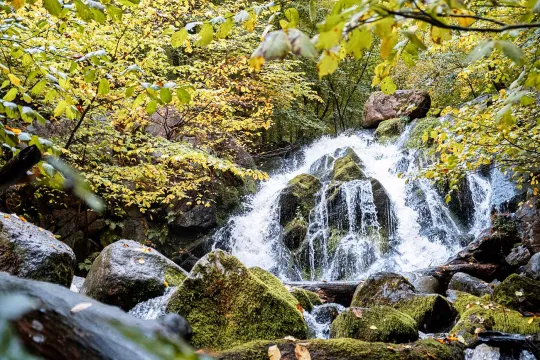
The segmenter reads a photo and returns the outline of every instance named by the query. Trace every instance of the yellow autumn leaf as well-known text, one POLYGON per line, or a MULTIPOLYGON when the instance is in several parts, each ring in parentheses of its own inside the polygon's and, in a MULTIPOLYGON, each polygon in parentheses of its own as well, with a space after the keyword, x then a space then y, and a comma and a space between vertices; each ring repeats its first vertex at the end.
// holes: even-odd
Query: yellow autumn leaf
POLYGON ((300 344, 296 344, 295 349, 295 353, 297 360, 311 360, 311 358, 310 354, 308 350, 304 345, 300 344))
POLYGON ((279 349, 276 344, 268 348, 268 355, 270 360, 280 360, 281 358, 281 354, 279 349))
POLYGON ((21 81, 18 77, 13 74, 9 73, 11 74, 8 74, 8 77, 12 84, 16 86, 20 86, 21 85, 21 81))

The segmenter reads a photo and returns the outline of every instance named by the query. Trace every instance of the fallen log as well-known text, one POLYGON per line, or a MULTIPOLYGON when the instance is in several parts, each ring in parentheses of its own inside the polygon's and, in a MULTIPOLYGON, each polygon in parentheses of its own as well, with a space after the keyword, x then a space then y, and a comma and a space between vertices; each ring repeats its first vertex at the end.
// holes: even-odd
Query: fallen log
POLYGON ((338 281, 334 282, 285 282, 284 285, 292 287, 297 287, 317 293, 323 302, 332 303, 336 303, 344 306, 349 307, 352 301, 353 296, 356 289, 361 282, 359 281, 351 281, 345 282, 338 281))
POLYGON ((5 164, 0 170, 0 190, 5 189, 22 181, 28 176, 27 172, 42 159, 41 151, 34 145, 30 145, 22 150, 5 164))

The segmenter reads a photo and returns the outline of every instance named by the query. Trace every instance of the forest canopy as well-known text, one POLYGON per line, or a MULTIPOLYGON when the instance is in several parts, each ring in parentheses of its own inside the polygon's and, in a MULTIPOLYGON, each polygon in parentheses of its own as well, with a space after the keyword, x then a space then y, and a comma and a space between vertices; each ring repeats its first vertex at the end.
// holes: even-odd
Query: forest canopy
POLYGON ((422 141, 430 145, 436 160, 422 174, 433 180, 451 179, 451 189, 465 173, 493 163, 505 170, 512 170, 517 181, 537 190, 539 123, 536 97, 540 86, 540 1, 361 1, 357 0, 293 2, 203 1, 73 1, 47 0, 34 2, 16 1, 2 3, 0 139, 3 154, 1 166, 22 151, 38 150, 26 172, 4 181, 3 186, 30 180, 71 191, 87 200, 89 206, 101 210, 105 203, 111 211, 121 214, 127 206, 135 206, 143 212, 158 204, 182 201, 211 206, 215 194, 213 180, 229 176, 263 181, 267 174, 240 160, 246 152, 261 157, 321 135, 338 133, 361 125, 363 103, 374 89, 390 94, 401 88, 421 88, 429 90, 434 102, 431 116, 445 115, 440 125, 423 132, 422 141), (489 93, 489 102, 467 102, 489 93), (91 194, 98 193, 104 203, 91 194))

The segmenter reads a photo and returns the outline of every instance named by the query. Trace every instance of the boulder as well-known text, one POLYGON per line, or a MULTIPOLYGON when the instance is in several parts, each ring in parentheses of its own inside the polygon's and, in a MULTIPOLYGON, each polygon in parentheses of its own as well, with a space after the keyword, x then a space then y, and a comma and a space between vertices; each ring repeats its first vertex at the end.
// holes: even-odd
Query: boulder
POLYGON ((399 311, 387 306, 377 306, 370 308, 363 308, 353 307, 344 311, 332 322, 330 332, 330 338, 350 338, 373 342, 407 343, 418 339, 418 329, 415 320, 409 316, 399 311))
POLYGON ((290 290, 291 294, 295 297, 304 310, 311 312, 315 306, 318 306, 323 304, 319 296, 314 292, 300 288, 294 288, 290 290))
POLYGON ((536 320, 529 322, 531 318, 524 317, 517 311, 509 309, 490 300, 461 292, 457 292, 457 298, 454 305, 459 314, 459 320, 456 324, 450 331, 451 334, 455 334, 457 337, 462 336, 466 343, 471 344, 476 340, 476 334, 490 330, 516 334, 536 334, 540 332, 540 322, 536 320))
POLYGON ((449 289, 454 290, 465 292, 480 297, 484 295, 492 295, 493 291, 492 287, 487 283, 479 279, 465 273, 458 272, 452 276, 449 285, 449 289))
POLYGON ((329 155, 325 155, 313 163, 310 167, 309 173, 312 175, 316 176, 317 178, 321 179, 325 178, 332 169, 332 166, 335 160, 334 156, 329 155))
POLYGON ((311 210, 315 205, 317 199, 316 195, 321 187, 321 183, 317 178, 312 175, 306 174, 300 174, 289 182, 287 187, 282 191, 279 197, 279 203, 280 221, 281 225, 285 226, 292 220, 300 215, 303 220, 307 220, 311 210))
MULTIPOLYGON (((105 305, 87 297, 73 292, 62 286, 44 282, 27 280, 0 273, 0 294, 4 295, 15 294, 26 297, 34 303, 34 308, 11 322, 13 328, 26 348, 43 359, 52 360, 64 360, 81 359, 90 360, 115 359, 156 360, 164 358, 158 355, 159 349, 166 348, 170 351, 169 355, 197 359, 197 355, 180 338, 186 335, 181 328, 172 325, 181 321, 172 322, 170 317, 166 322, 147 320, 139 320, 116 307, 105 305)), ((174 315, 178 321, 179 315, 174 315)))
POLYGON ((162 295, 168 286, 178 286, 187 275, 185 271, 173 262, 155 250, 132 240, 121 240, 106 247, 94 261, 80 291, 84 294, 104 303, 118 306, 127 311, 134 307, 138 303, 162 295))
POLYGON ((55 238, 54 234, 31 224, 16 215, 9 215, 0 212, 0 270, 19 277, 50 282, 70 287, 73 278, 76 262, 75 255, 69 246, 55 238))
POLYGON ((363 284, 359 285, 354 295, 351 306, 356 307, 369 307, 382 305, 391 306, 400 311, 412 317, 417 323, 420 330, 424 332, 436 332, 446 329, 455 318, 456 312, 451 303, 445 298, 437 294, 418 294, 413 285, 408 282, 405 278, 399 275, 391 273, 378 273, 369 277, 363 284))
POLYGON ((188 276, 172 295, 167 305, 167 311, 180 314, 187 319, 193 330, 192 343, 197 347, 221 350, 242 344, 251 340, 279 338, 290 336, 301 339, 307 337, 307 327, 298 302, 275 276, 259 268, 247 269, 235 257, 221 250, 217 250, 208 254, 199 260, 188 276))
POLYGON ((214 355, 216 359, 225 360, 269 360, 269 354, 279 352, 280 356, 274 356, 273 359, 292 360, 304 359, 323 360, 422 360, 428 359, 447 360, 462 360, 464 356, 464 346, 457 341, 447 345, 431 339, 417 341, 413 343, 400 345, 396 344, 376 342, 369 342, 353 339, 336 339, 324 340, 320 339, 305 341, 277 340, 254 341, 214 355))
POLYGON ((527 263, 531 257, 530 251, 525 247, 525 246, 521 245, 520 246, 514 247, 511 251, 506 257, 505 260, 510 266, 517 267, 527 264, 527 263))
POLYGON ((301 288, 313 292, 320 297, 321 300, 326 303, 336 303, 343 306, 350 307, 355 291, 360 283, 357 281, 353 281, 325 282, 327 281, 319 282, 309 282, 297 282, 286 284, 287 285, 301 288))
POLYGON ((443 288, 441 285, 439 280, 433 276, 421 274, 422 273, 405 273, 404 275, 407 279, 414 287, 416 291, 421 294, 443 294, 443 288))
POLYGON ((519 221, 518 225, 518 229, 522 244, 528 247, 533 254, 540 252, 540 197, 538 196, 532 198, 523 204, 517 211, 515 215, 519 221))
POLYGON ((401 134, 405 129, 407 121, 404 119, 398 118, 382 121, 378 126, 375 132, 375 136, 382 144, 387 143, 396 140, 401 134))
POLYGON ((371 94, 364 106, 363 120, 362 124, 364 128, 375 128, 381 122, 385 120, 402 117, 407 117, 411 120, 425 117, 430 109, 431 103, 431 98, 427 92, 418 90, 399 90, 391 95, 387 95, 382 92, 375 92, 371 94))
POLYGON ((334 181, 344 182, 356 180, 361 180, 367 178, 361 168, 361 162, 355 152, 351 149, 347 149, 345 155, 339 159, 335 160, 333 168, 332 177, 334 181))
POLYGON ((308 224, 306 220, 302 219, 294 218, 284 227, 283 232, 283 242, 288 249, 292 251, 299 249, 308 232, 308 224))
POLYGON ((493 300, 498 303, 509 308, 524 312, 529 312, 536 313, 540 311, 540 281, 516 274, 512 274, 496 287, 493 296, 493 300))
POLYGON ((529 261, 525 267, 525 274, 531 278, 536 280, 540 280, 540 253, 537 253, 531 257, 529 261))
MULTIPOLYGON (((451 198, 448 203, 448 207, 455 219, 463 228, 468 229, 471 227, 474 222, 475 206, 472 193, 469 182, 466 177, 462 177, 456 185, 458 188, 450 193, 451 198)), ((449 184, 448 183, 439 190, 443 198, 449 192, 449 184)))

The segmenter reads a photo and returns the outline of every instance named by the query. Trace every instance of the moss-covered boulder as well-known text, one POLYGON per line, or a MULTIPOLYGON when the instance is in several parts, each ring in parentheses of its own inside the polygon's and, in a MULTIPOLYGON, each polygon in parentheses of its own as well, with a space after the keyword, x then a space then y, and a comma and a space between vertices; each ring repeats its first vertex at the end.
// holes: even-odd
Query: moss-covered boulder
POLYGON ((282 226, 286 226, 291 221, 296 218, 307 220, 311 210, 315 205, 317 199, 316 195, 321 188, 321 181, 312 175, 306 174, 301 174, 292 179, 281 193, 279 199, 280 222, 282 226))
POLYGON ((293 251, 297 250, 301 245, 307 234, 308 228, 308 222, 304 219, 294 218, 284 227, 283 232, 283 242, 287 248, 293 251))
POLYGON ((312 311, 315 306, 318 306, 323 304, 319 296, 315 293, 311 291, 299 288, 294 288, 289 292, 296 298, 303 309, 309 312, 312 311))
POLYGON ((516 274, 512 274, 496 287, 492 297, 494 301, 504 306, 523 312, 531 312, 536 313, 540 311, 540 281, 516 274))
POLYGON ((297 360, 296 352, 309 353, 311 359, 316 360, 424 360, 428 359, 447 360, 460 360, 464 358, 464 346, 458 342, 454 342, 450 345, 442 344, 432 339, 422 340, 409 344, 396 344, 377 342, 369 342, 353 339, 337 339, 323 340, 319 339, 307 341, 289 341, 285 340, 269 341, 257 341, 248 343, 214 355, 219 360, 269 360, 269 350, 274 352, 279 351, 282 360, 297 360))
POLYGON ((391 273, 379 273, 371 276, 362 284, 360 284, 355 292, 351 306, 356 307, 390 306, 412 317, 417 323, 419 330, 426 332, 435 332, 447 329, 455 318, 456 312, 451 303, 445 298, 437 294, 418 294, 413 285, 408 282, 405 278, 397 274, 391 273))
POLYGON ((106 247, 94 261, 80 291, 83 294, 110 305, 118 306, 127 311, 139 303, 148 299, 163 295, 168 286, 179 286, 188 274, 183 269, 154 249, 131 240, 121 240, 106 247))
POLYGON ((50 232, 31 224, 14 214, 10 215, 0 212, 0 270, 19 277, 50 282, 69 287, 73 279, 75 264, 75 255, 69 246, 59 240, 50 232))
POLYGON ((307 337, 307 327, 302 314, 297 306, 298 302, 275 276, 259 268, 248 269, 233 256, 225 252, 219 250, 208 254, 199 260, 192 270, 188 278, 182 283, 171 297, 167 305, 167 311, 177 313, 185 317, 191 325, 193 332, 192 344, 197 347, 221 350, 236 346, 252 340, 281 338, 291 336, 301 339, 307 337))
POLYGON ((449 333, 461 336, 467 343, 471 343, 475 341, 477 332, 490 331, 490 330, 516 334, 536 334, 540 333, 540 321, 523 316, 517 311, 509 309, 490 300, 486 297, 481 298, 465 293, 455 291, 457 298, 454 305, 460 315, 459 320, 449 333))
POLYGON ((366 177, 360 166, 361 162, 356 153, 351 149, 347 149, 344 156, 338 159, 334 163, 332 177, 333 180, 342 182, 365 179, 366 177))
POLYGON ((493 289, 490 284, 470 275, 464 273, 458 272, 452 276, 449 285, 449 289, 454 290, 465 292, 469 293, 476 296, 491 295, 493 294, 493 289))
POLYGON ((405 129, 406 125, 406 121, 409 118, 395 118, 393 119, 385 120, 379 124, 375 132, 375 137, 382 143, 387 143, 396 140, 401 134, 405 129))
POLYGON ((321 179, 325 178, 332 169, 332 166, 335 160, 334 156, 328 155, 324 155, 324 156, 315 161, 310 167, 309 172, 311 174, 321 179))
POLYGON ((440 120, 437 118, 433 118, 430 117, 426 118, 415 120, 415 124, 411 132, 408 140, 405 146, 410 149, 414 149, 429 148, 434 144, 433 139, 429 135, 432 130, 441 124, 440 120), (427 141, 423 141, 424 134, 427 134, 427 141))
POLYGON ((377 306, 370 308, 350 308, 340 314, 331 324, 330 335, 331 338, 350 338, 373 342, 407 343, 418 339, 418 329, 415 320, 403 313, 390 307, 384 306, 377 306))

